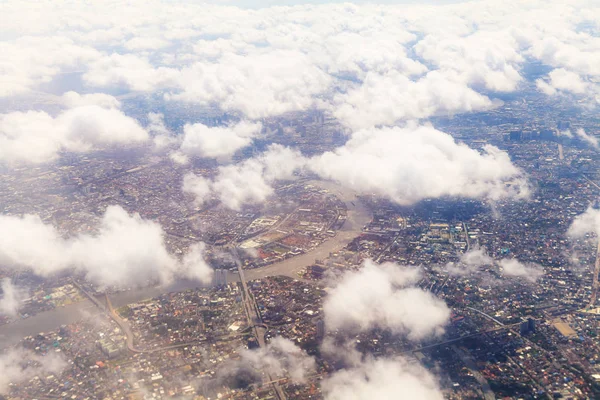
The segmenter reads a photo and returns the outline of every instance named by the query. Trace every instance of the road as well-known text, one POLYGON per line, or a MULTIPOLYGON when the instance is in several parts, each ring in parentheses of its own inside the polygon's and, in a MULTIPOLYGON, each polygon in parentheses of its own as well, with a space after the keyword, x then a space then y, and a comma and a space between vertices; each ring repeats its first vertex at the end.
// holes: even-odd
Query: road
POLYGON ((491 316, 481 311, 471 307, 465 307, 468 309, 476 312, 480 314, 490 320, 501 326, 504 326, 505 324, 491 316))
MULTIPOLYGON (((262 319, 254 298, 248 288, 244 273, 244 270, 236 248, 232 248, 236 261, 240 279, 242 285, 244 305, 249 325, 252 326, 253 332, 259 346, 264 348, 266 346, 265 337, 266 330, 262 323, 262 319)), ((275 392, 278 400, 284 400, 287 398, 278 381, 273 379, 272 375, 268 371, 264 371, 275 392)))
POLYGON ((598 290, 599 282, 598 277, 600 273, 600 239, 599 237, 597 247, 597 251, 593 276, 592 295, 591 293, 590 301, 587 308, 593 308, 596 302, 598 290))
POLYGON ((460 348, 455 345, 452 345, 451 348, 459 357, 467 367, 481 386, 485 400, 495 400, 496 398, 486 378, 483 376, 472 357, 468 352, 460 348))

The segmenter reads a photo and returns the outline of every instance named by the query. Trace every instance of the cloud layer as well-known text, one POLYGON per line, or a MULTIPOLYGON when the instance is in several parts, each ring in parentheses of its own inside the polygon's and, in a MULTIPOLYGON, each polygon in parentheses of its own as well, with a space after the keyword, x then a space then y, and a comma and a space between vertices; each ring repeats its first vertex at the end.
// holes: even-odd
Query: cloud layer
POLYGON ((2 54, 0 96, 12 96, 37 90, 63 76, 72 76, 90 90, 160 92, 169 100, 211 105, 255 119, 316 107, 329 109, 345 124, 355 129, 392 124, 401 119, 424 118, 440 113, 451 114, 486 109, 495 106, 494 93, 517 91, 527 78, 522 71, 526 62, 539 61, 552 69, 548 75, 537 80, 539 90, 550 95, 564 92, 597 103, 599 96, 600 46, 590 18, 599 11, 594 1, 579 0, 569 3, 536 0, 511 4, 495 0, 478 1, 444 6, 418 5, 358 5, 346 4, 300 5, 293 7, 269 7, 253 10, 183 1, 174 6, 166 1, 131 1, 126 5, 112 2, 72 4, 68 10, 53 3, 36 3, 37 12, 31 16, 28 1, 3 3, 2 54), (78 23, 64 24, 65 18, 78 23), (113 12, 118 5, 119 16, 113 12))

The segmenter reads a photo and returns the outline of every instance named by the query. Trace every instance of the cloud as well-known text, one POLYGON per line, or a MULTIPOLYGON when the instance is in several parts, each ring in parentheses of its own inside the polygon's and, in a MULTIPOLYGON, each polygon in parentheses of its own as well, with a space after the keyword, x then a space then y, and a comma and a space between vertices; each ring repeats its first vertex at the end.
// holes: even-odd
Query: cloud
POLYGON ((200 123, 184 125, 184 136, 179 151, 188 156, 193 156, 213 158, 226 158, 230 157, 237 151, 251 144, 253 139, 259 134, 262 128, 262 124, 243 121, 239 123, 221 127, 209 127, 200 123))
POLYGON ((553 95, 557 93, 557 91, 564 91, 576 94, 584 94, 588 89, 588 83, 582 80, 578 74, 561 68, 558 68, 549 73, 548 80, 538 79, 536 82, 537 87, 546 94, 553 95))
POLYGON ((20 308, 24 300, 28 297, 27 292, 24 288, 20 288, 12 283, 10 278, 4 278, 1 282, 0 287, 1 287, 3 296, 0 299, 0 314, 9 315, 7 316, 13 317, 17 316, 20 308))
POLYGON ((367 129, 355 133, 345 145, 335 150, 312 158, 309 165, 310 169, 325 179, 331 179, 360 192, 371 193, 386 197, 400 204, 411 204, 425 198, 445 196, 455 196, 490 199, 495 200, 508 197, 521 198, 528 196, 529 189, 521 171, 511 163, 509 156, 494 146, 487 145, 481 153, 455 141, 450 135, 428 126, 408 126, 404 128, 367 129))
POLYGON ((62 95, 62 99, 65 105, 69 108, 75 108, 77 107, 95 105, 104 108, 120 108, 121 104, 115 97, 107 94, 101 93, 84 94, 82 95, 78 93, 73 91, 69 91, 62 95))
POLYGON ((514 258, 500 259, 498 263, 501 269, 501 273, 506 276, 523 278, 531 282, 537 281, 545 273, 542 267, 534 263, 524 263, 514 258))
POLYGON ((217 175, 212 181, 192 174, 184 176, 183 191, 195 195, 197 203, 202 204, 213 194, 227 207, 236 210, 240 210, 244 204, 259 204, 264 202, 275 192, 271 185, 274 181, 279 180, 291 179, 295 171, 303 167, 306 160, 297 150, 293 150, 277 144, 273 144, 268 147, 267 151, 256 157, 234 165, 219 166, 217 175))
POLYGON ((593 233, 600 236, 600 210, 595 208, 589 207, 584 213, 579 215, 574 219, 567 232, 567 235, 572 238, 580 238, 584 237, 587 233, 593 233))
POLYGON ((599 139, 596 137, 588 134, 581 128, 580 128, 575 131, 576 136, 588 144, 597 149, 599 149, 600 147, 599 139))
POLYGON ((488 109, 499 103, 493 99, 494 93, 517 91, 524 80, 523 66, 532 61, 540 61, 556 70, 537 84, 549 94, 561 87, 594 96, 599 100, 600 46, 593 29, 581 29, 581 23, 599 10, 592 1, 576 1, 576 7, 565 3, 535 1, 508 5, 497 1, 478 1, 448 6, 425 4, 299 4, 293 7, 261 7, 255 10, 228 6, 247 2, 219 2, 215 5, 182 1, 175 7, 164 1, 133 1, 124 6, 110 1, 95 4, 85 3, 72 7, 67 11, 52 3, 36 4, 36 16, 29 13, 29 1, 8 2, 2 11, 6 21, 1 30, 4 40, 0 46, 4 59, 0 65, 0 96, 10 96, 44 88, 44 84, 54 83, 66 90, 74 89, 60 79, 70 74, 92 88, 165 94, 167 99, 210 105, 254 119, 317 107, 331 110, 347 126, 357 129, 393 124, 402 120, 488 109), (119 16, 113 12, 118 5, 119 16))
POLYGON ((516 39, 506 30, 488 32, 484 30, 475 32, 466 36, 448 34, 448 32, 428 35, 415 45, 416 52, 426 60, 431 62, 444 71, 453 71, 459 80, 470 86, 481 86, 490 91, 509 92, 516 90, 522 78, 518 71, 520 64, 525 60, 519 52, 519 45, 516 39))
MULTIPOLYGON (((51 36, 26 36, 18 37, 12 41, 4 41, 0 43, 0 53, 3 54, 3 59, 0 63, 0 98, 27 93, 42 84, 51 82, 61 72, 72 70, 76 70, 101 57, 101 53, 88 45, 79 45, 67 37, 51 36)), ((22 15, 17 17, 22 21, 22 15)))
POLYGON ((0 394, 8 394, 10 384, 17 384, 28 381, 36 376, 41 375, 60 374, 67 366, 66 361, 55 353, 49 353, 44 356, 33 353, 32 351, 19 348, 14 348, 0 354, 0 371, 3 371, 0 375, 0 394))
POLYGON ((240 352, 240 359, 225 364, 217 372, 217 378, 227 386, 234 388, 246 387, 251 384, 261 382, 263 373, 270 375, 273 379, 289 377, 292 382, 297 383, 305 382, 307 374, 314 373, 316 366, 315 360, 289 340, 282 337, 275 337, 267 346, 252 350, 244 349, 240 352))
POLYGON ((130 215, 119 206, 109 206, 103 216, 95 234, 82 234, 64 239, 53 226, 45 224, 37 215, 11 216, 0 216, 0 263, 10 268, 30 268, 36 275, 45 276, 72 269, 85 275, 86 279, 101 287, 112 286, 122 287, 141 286, 153 281, 168 283, 176 276, 190 277, 204 282, 208 281, 211 273, 210 267, 202 260, 201 254, 204 249, 201 245, 193 246, 185 257, 182 264, 167 251, 164 241, 164 232, 159 224, 151 221, 144 220, 137 214, 130 215))
POLYGON ((367 259, 360 271, 346 273, 341 280, 331 291, 324 304, 325 322, 330 331, 340 330, 348 332, 365 332, 375 328, 388 329, 397 334, 405 335, 413 341, 441 334, 450 314, 450 310, 444 303, 429 292, 413 286, 421 276, 416 268, 402 267, 391 262, 378 265, 367 259))
POLYGON ((42 111, 14 112, 0 115, 0 162, 17 162, 40 163, 48 162, 57 158, 62 151, 81 152, 88 152, 95 149, 118 145, 133 144, 144 142, 148 139, 148 133, 140 126, 138 122, 116 109, 108 109, 93 105, 88 105, 70 109, 54 117, 42 111))
POLYGON ((125 87, 133 91, 153 91, 174 86, 179 73, 177 69, 165 67, 161 67, 155 68, 146 57, 133 54, 122 54, 114 53, 90 63, 87 70, 82 77, 83 82, 90 86, 99 88, 102 87, 112 89, 125 87))
POLYGON ((212 193, 211 186, 212 182, 208 179, 201 176, 198 176, 192 173, 189 173, 184 176, 182 189, 184 193, 192 194, 197 205, 201 206, 203 204, 208 200, 212 193))
POLYGON ((420 365, 407 362, 404 358, 390 359, 377 359, 369 358, 355 367, 339 370, 323 380, 322 389, 326 400, 358 400, 404 398, 409 399, 440 400, 444 398, 436 378, 428 371, 420 365))
POLYGON ((308 57, 301 52, 285 50, 273 50, 263 54, 251 54, 244 56, 233 54, 226 54, 216 63, 197 63, 182 70, 178 79, 182 91, 173 93, 167 97, 168 99, 205 104, 218 104, 223 110, 240 112, 251 119, 257 119, 293 111, 306 110, 314 105, 314 96, 319 95, 329 88, 331 77, 313 64, 308 57))
POLYGON ((533 263, 525 263, 521 262, 515 258, 508 258, 496 260, 489 256, 484 248, 473 248, 461 255, 458 263, 451 262, 445 265, 449 274, 457 276, 474 275, 481 275, 480 267, 485 266, 498 266, 502 275, 512 278, 523 278, 531 282, 535 282, 544 274, 544 270, 540 265, 533 263))
POLYGON ((452 114, 485 110, 494 107, 494 103, 487 97, 476 92, 450 75, 436 71, 430 72, 415 82, 405 75, 396 71, 392 71, 385 74, 369 73, 361 84, 356 85, 344 93, 337 94, 334 98, 333 114, 344 124, 353 129, 362 129, 382 125, 395 125, 398 121, 426 118, 439 114, 452 114))
POLYGON ((451 262, 446 265, 446 268, 449 274, 460 276, 476 273, 480 266, 491 265, 495 262, 487 253, 485 249, 481 248, 472 248, 462 254, 458 262, 458 263, 451 262))

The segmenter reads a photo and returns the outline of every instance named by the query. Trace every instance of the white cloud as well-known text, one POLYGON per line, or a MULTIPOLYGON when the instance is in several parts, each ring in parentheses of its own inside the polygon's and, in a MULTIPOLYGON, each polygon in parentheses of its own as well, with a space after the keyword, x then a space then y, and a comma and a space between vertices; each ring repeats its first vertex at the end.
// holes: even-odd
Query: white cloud
POLYGON ((442 400, 444 397, 436 378, 429 371, 417 364, 412 364, 401 358, 395 359, 369 359, 354 367, 334 372, 331 376, 324 379, 322 383, 322 389, 326 400, 357 400, 380 399, 392 399, 396 398, 403 399, 442 400))
POLYGON ((218 174, 212 184, 212 189, 217 193, 220 200, 225 206, 235 210, 240 210, 243 204, 254 204, 263 203, 274 191, 264 177, 264 168, 262 164, 253 158, 237 165, 231 165, 219 167, 218 174))
POLYGON ((148 133, 140 126, 138 122, 116 109, 106 109, 93 104, 70 109, 55 117, 41 111, 15 112, 0 115, 0 162, 19 162, 42 163, 54 160, 61 151, 87 152, 108 146, 141 143, 148 139, 148 133))
POLYGON ((37 37, 33 36, 24 36, 11 41, 0 42, 0 52, 3 56, 0 62, 0 97, 12 96, 27 92, 37 87, 41 84, 49 82, 62 72, 74 71, 84 67, 89 63, 101 57, 101 53, 87 45, 79 45, 69 38, 58 36, 37 37))
POLYGON ((584 213, 577 216, 573 221, 569 228, 567 233, 569 237, 576 238, 580 238, 584 236, 588 233, 595 233, 596 235, 600 235, 600 210, 595 208, 589 207, 584 213))
POLYGON ((241 354, 243 362, 249 363, 256 369, 267 372, 274 377, 280 377, 289 376, 294 383, 301 383, 305 381, 306 375, 315 372, 315 360, 289 340, 282 337, 275 337, 265 348, 261 348, 254 350, 244 350, 241 354))
POLYGON ((195 201, 198 205, 204 204, 211 194, 211 181, 201 176, 198 176, 192 173, 189 173, 184 176, 182 190, 186 193, 193 194, 195 201))
POLYGON ((113 53, 89 64, 87 72, 83 76, 83 81, 89 85, 96 87, 120 88, 124 87, 134 91, 153 91, 164 88, 173 86, 179 73, 176 69, 164 67, 155 68, 145 57, 132 54, 121 54, 113 53))
POLYGON ((36 376, 45 376, 53 374, 60 374, 67 366, 66 361, 55 353, 49 353, 43 356, 33 353, 32 351, 19 348, 14 348, 0 354, 0 371, 3 371, 0 375, 0 394, 8 394, 10 384, 17 384, 28 381, 36 376))
POLYGON ((194 156, 214 158, 226 158, 230 157, 237 151, 251 144, 253 139, 260 133, 263 124, 241 121, 239 123, 221 127, 209 127, 200 123, 184 125, 184 136, 180 147, 180 151, 189 156, 194 156))
POLYGON ((543 268, 535 263, 524 263, 514 258, 506 258, 508 259, 503 259, 498 262, 501 269, 502 274, 510 277, 514 277, 523 278, 531 282, 537 281, 544 273, 543 268))
POLYGON ((0 298, 0 314, 4 314, 13 317, 17 316, 18 312, 22 305, 22 303, 27 297, 27 291, 23 288, 17 286, 12 283, 10 278, 4 278, 1 282, 0 286, 2 290, 2 298, 0 298))
POLYGON ((475 32, 467 36, 449 35, 447 32, 433 35, 429 35, 415 45, 416 52, 426 60, 432 62, 442 70, 454 71, 461 81, 468 85, 482 86, 489 90, 496 91, 514 91, 522 78, 518 71, 519 65, 524 61, 523 56, 519 54, 519 45, 513 36, 506 30, 495 32, 475 32))
POLYGON ((580 128, 578 129, 577 129, 575 133, 577 137, 578 137, 593 147, 599 150, 600 146, 599 140, 597 137, 587 134, 584 129, 580 128))
POLYGON ((164 233, 160 225, 151 221, 143 220, 138 214, 130 215, 119 206, 111 206, 107 209, 95 234, 84 234, 64 239, 53 226, 44 224, 38 216, 26 215, 22 217, 8 216, 0 216, 0 263, 10 268, 27 267, 38 275, 45 276, 71 269, 84 274, 88 280, 102 287, 107 286, 127 287, 132 286, 142 286, 152 281, 168 283, 176 276, 181 275, 207 281, 211 273, 207 263, 202 263, 200 255, 204 250, 201 246, 192 248, 185 257, 182 264, 167 251, 164 241, 164 233))
POLYGON ((184 177, 183 190, 196 196, 196 201, 200 204, 204 203, 210 195, 215 195, 226 207, 236 210, 240 210, 244 204, 258 204, 264 202, 275 191, 271 185, 274 181, 279 180, 291 179, 295 171, 303 167, 306 161, 299 152, 277 144, 271 144, 267 151, 256 157, 234 165, 219 166, 217 176, 211 181, 205 178, 189 174, 184 177))
POLYGON ((334 99, 333 113, 342 123, 353 129, 359 129, 382 125, 393 125, 401 120, 426 118, 440 114, 452 114, 490 109, 495 105, 489 98, 478 93, 459 81, 458 77, 436 71, 432 71, 415 81, 395 70, 385 74, 368 73, 364 81, 360 84, 353 87, 346 92, 336 95, 334 99))
POLYGON ((158 38, 154 37, 135 37, 125 42, 124 46, 126 49, 135 51, 144 50, 157 50, 168 46, 169 42, 163 39, 158 38))
POLYGON ((315 172, 325 179, 332 179, 363 193, 373 193, 387 197, 400 204, 410 204, 428 197, 456 196, 497 199, 507 197, 524 197, 528 195, 528 187, 520 170, 512 164, 507 154, 492 146, 485 146, 483 154, 463 144, 457 144, 451 136, 428 126, 409 126, 404 128, 388 128, 363 130, 356 133, 344 146, 311 159, 309 166, 315 172))
POLYGON ((452 261, 445 266, 449 274, 461 276, 476 273, 481 266, 494 264, 494 261, 483 248, 471 248, 461 256, 457 264, 452 261))
POLYGON ((570 92, 576 94, 583 94, 589 89, 589 85, 587 82, 583 81, 579 74, 560 68, 554 70, 548 74, 548 80, 538 79, 536 82, 537 87, 543 92, 548 95, 553 95, 557 93, 557 91, 570 92))
MULTIPOLYGON (((133 1, 125 5, 112 2, 84 3, 65 9, 51 3, 35 4, 37 12, 33 16, 27 0, 7 3, 2 9, 5 20, 0 32, 6 40, 0 46, 4 59, 0 63, 0 97, 36 89, 65 72, 83 73, 83 83, 93 86, 147 92, 166 90, 169 98, 219 106, 254 119, 317 106, 332 109, 344 123, 355 128, 388 125, 407 118, 424 118, 439 113, 460 113, 492 107, 495 103, 478 91, 515 91, 522 80, 521 69, 532 58, 572 75, 570 90, 580 91, 583 83, 596 98, 600 92, 595 80, 600 74, 600 40, 592 33, 580 30, 578 25, 599 11, 593 2, 581 0, 571 4, 537 1, 511 4, 495 1, 475 1, 451 6, 346 4, 299 5, 295 7, 264 7, 258 10, 185 2, 178 3, 176 7, 164 1, 133 1)), ((539 86, 550 94, 552 85, 540 80, 539 86)))
POLYGON ((315 372, 316 366, 315 360, 289 340, 279 336, 271 340, 267 346, 251 350, 247 349, 240 350, 240 359, 224 363, 217 372, 217 378, 223 385, 237 387, 241 381, 243 387, 253 383, 257 384, 265 381, 263 374, 269 374, 273 379, 288 377, 292 383, 304 383, 307 375, 315 372))
POLYGON ((375 328, 388 329, 397 334, 404 334, 413 341, 441 334, 451 312, 444 302, 438 299, 429 292, 413 286, 421 276, 417 268, 401 267, 390 262, 378 265, 367 259, 360 271, 346 273, 338 284, 331 291, 324 302, 325 322, 329 331, 341 330, 345 332, 364 332, 375 328))
POLYGON ((62 95, 62 99, 65 105, 69 108, 77 108, 75 107, 94 105, 105 108, 120 108, 120 102, 113 96, 107 94, 101 93, 84 94, 82 95, 78 93, 73 91, 69 91, 62 95))
POLYGON ((291 111, 305 110, 314 105, 313 97, 322 93, 329 87, 332 78, 312 63, 307 56, 297 51, 284 51, 274 50, 267 53, 244 56, 229 54, 222 57, 218 63, 197 63, 182 70, 178 80, 182 92, 171 94, 166 98, 204 104, 218 104, 224 110, 241 112, 249 118, 254 119, 276 115, 291 111))

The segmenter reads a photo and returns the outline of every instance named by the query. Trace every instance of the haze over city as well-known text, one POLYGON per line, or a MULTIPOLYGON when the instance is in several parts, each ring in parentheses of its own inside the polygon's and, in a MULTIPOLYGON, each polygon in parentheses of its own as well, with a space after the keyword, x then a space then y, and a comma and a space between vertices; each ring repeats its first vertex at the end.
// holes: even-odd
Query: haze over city
POLYGON ((0 4, 0 394, 0 399, 280 399, 366 400, 375 399, 600 399, 600 240, 600 117, 600 4, 596 1, 355 1, 138 1, 8 0, 0 4))

